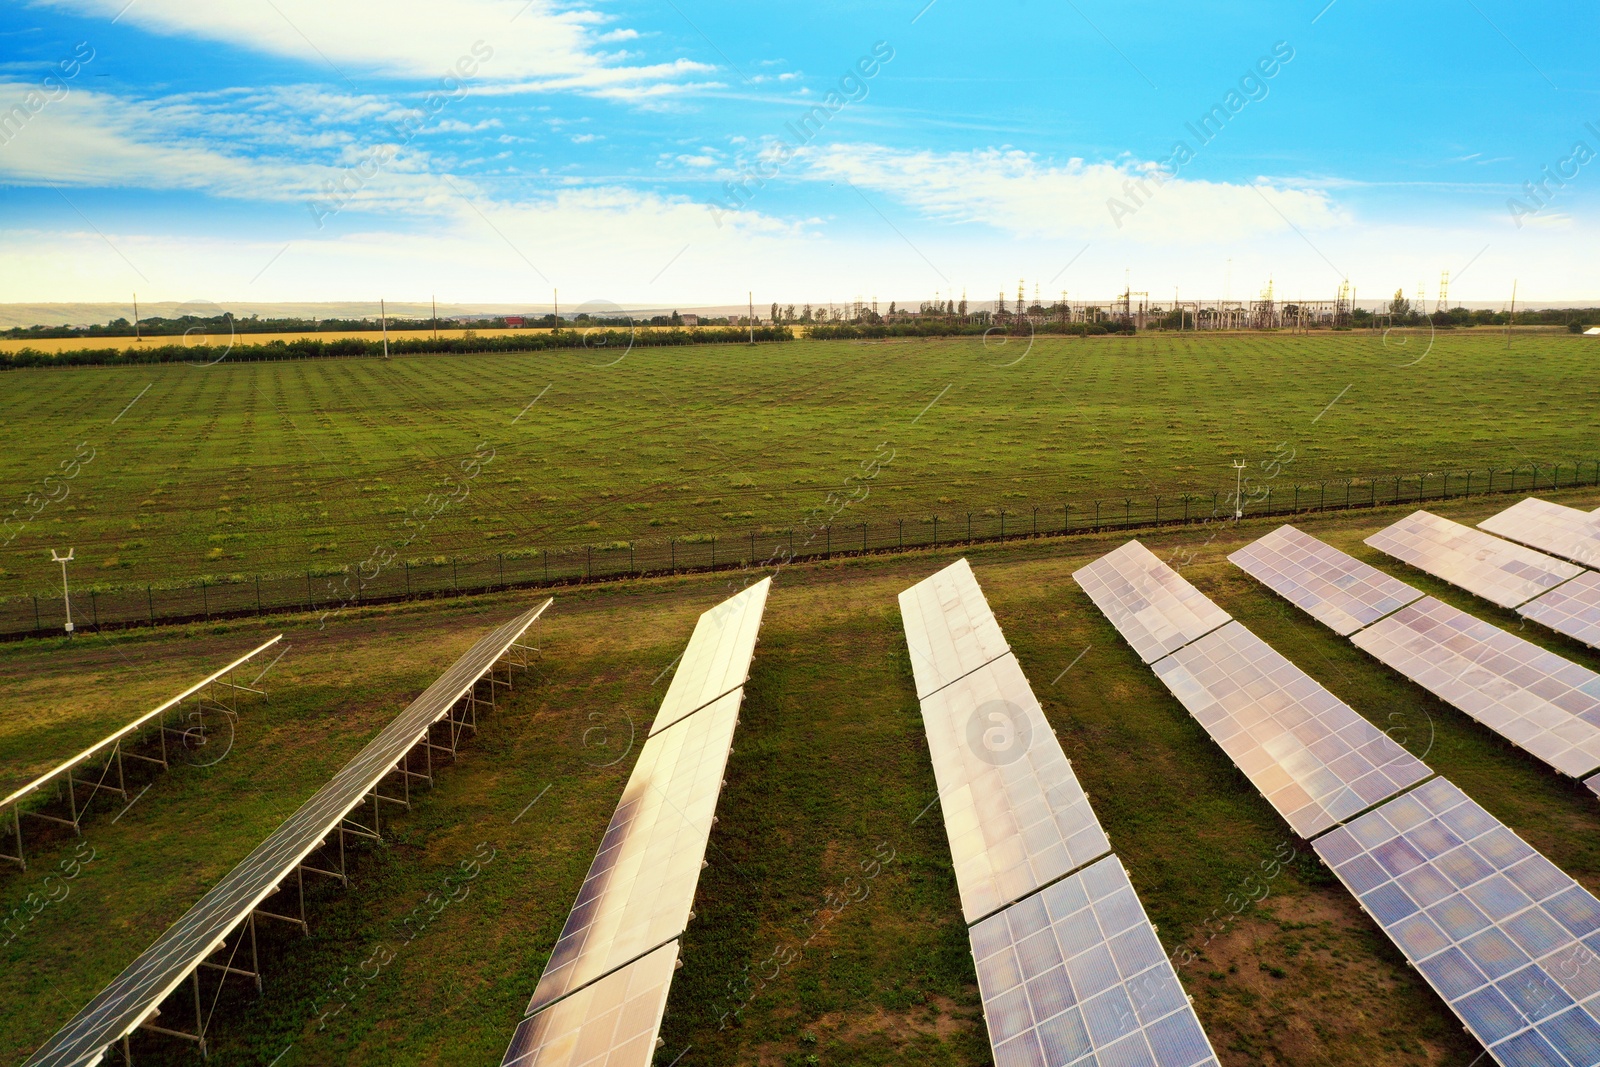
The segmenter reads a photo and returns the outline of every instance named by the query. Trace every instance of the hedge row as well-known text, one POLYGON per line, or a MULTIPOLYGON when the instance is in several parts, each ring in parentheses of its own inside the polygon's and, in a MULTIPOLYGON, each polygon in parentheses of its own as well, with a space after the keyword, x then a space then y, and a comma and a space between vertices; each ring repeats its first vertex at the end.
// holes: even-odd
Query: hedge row
MULTIPOLYGON (((259 344, 233 344, 232 348, 178 345, 73 350, 50 353, 27 347, 12 353, 0 353, 0 370, 40 367, 172 363, 177 362, 206 363, 220 360, 243 361, 365 357, 382 357, 384 349, 383 341, 352 338, 326 340, 307 338, 288 341, 277 340, 259 344)), ((387 346, 391 355, 518 352, 589 347, 616 354, 630 347, 643 347, 746 343, 753 337, 750 328, 729 327, 697 330, 565 330, 521 336, 504 336, 391 340, 387 346)), ((780 342, 794 339, 787 327, 758 327, 752 332, 755 342, 780 342)))

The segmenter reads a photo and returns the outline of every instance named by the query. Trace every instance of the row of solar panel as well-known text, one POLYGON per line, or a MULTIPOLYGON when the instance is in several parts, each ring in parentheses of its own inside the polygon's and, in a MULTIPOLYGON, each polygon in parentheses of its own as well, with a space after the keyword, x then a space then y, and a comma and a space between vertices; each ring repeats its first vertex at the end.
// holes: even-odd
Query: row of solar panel
POLYGON ((576 1067, 581 1064, 645 1067, 654 1054, 683 934, 691 921, 694 897, 715 819, 716 806, 771 582, 766 578, 704 613, 699 619, 571 911, 502 1062, 517 1067, 576 1067))
POLYGON ((902 617, 947 833, 995 1062, 1003 1067, 1115 1064, 1194 1067, 1218 1062, 1128 877, 1046 719, 967 562, 960 559, 900 594, 902 617))
MULTIPOLYGON (((1600 902, 1447 781, 1407 754, 1390 764, 1354 760, 1337 745, 1341 733, 1364 738, 1373 727, 1238 624, 1230 621, 1155 660, 1153 669, 1293 827, 1322 825, 1314 848, 1499 1063, 1509 1066, 1600 1064, 1600 902)), ((1340 632, 1371 624, 1410 599, 1404 586, 1286 526, 1234 556, 1241 567, 1270 576, 1277 589, 1340 632)), ((1134 542, 1079 572, 1079 582, 1144 659, 1153 633, 1179 632, 1187 619, 1205 616, 1208 599, 1134 542), (1126 579, 1120 589, 1105 580, 1110 571, 1126 579)))

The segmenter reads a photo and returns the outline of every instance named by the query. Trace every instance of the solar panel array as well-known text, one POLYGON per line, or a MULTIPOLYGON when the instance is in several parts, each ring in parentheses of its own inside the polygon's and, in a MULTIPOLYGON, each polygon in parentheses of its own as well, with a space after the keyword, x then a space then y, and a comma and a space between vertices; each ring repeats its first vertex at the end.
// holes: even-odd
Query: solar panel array
POLYGON ((1600 942, 1600 902, 1446 779, 1438 778, 1313 842, 1315 850, 1496 1060, 1505 1065, 1594 1065, 1600 1058, 1600 958, 1590 946, 1600 942))
POLYGON ((1013 655, 1007 654, 922 700, 922 711, 965 918, 969 923, 1110 851, 1109 842, 1013 655))
POLYGON ((552 602, 547 599, 482 638, 365 746, 333 779, 300 807, 222 879, 66 1025, 27 1060, 27 1067, 65 1067, 94 1062, 108 1047, 152 1016, 164 999, 276 889, 372 791, 380 780, 481 680, 552 602))
POLYGON ((899 600, 919 700, 1005 653, 1009 648, 966 560, 962 559, 900 593, 899 600))
POLYGON ((971 927, 970 936, 995 1062, 1002 1067, 1113 1064, 1191 1067, 1217 1064, 1216 1058, 1118 857, 1110 856, 971 927))
POLYGON ((765 578, 718 604, 701 615, 682 656, 651 729, 652 735, 745 683, 771 585, 771 578, 765 578))
POLYGON ((216 683, 239 691, 248 688, 221 681, 225 676, 279 642, 283 634, 278 634, 149 711, 17 789, 0 801, 0 809, 10 808, 16 822, 15 831, 18 853, 15 857, 0 853, 0 859, 14 860, 26 870, 26 862, 22 854, 21 803, 47 785, 97 757, 120 753, 119 743, 135 738, 143 728, 154 722, 161 728, 162 715, 216 683))
POLYGON ((900 602, 961 899, 979 977, 993 1054, 998 1065, 1137 1064, 1183 1067, 1217 1063, 1199 1022, 1099 822, 964 559, 900 594, 900 602), (918 669, 920 647, 927 662, 918 669))
POLYGON ((1156 660, 1225 623, 1231 617, 1137 541, 1133 540, 1075 572, 1072 576, 1147 664, 1156 660))
POLYGON ((1424 595, 1420 591, 1286 524, 1227 557, 1231 562, 1343 637, 1424 595))
POLYGON ((1533 498, 1529 498, 1479 523, 1480 529, 1590 568, 1600 569, 1600 512, 1588 512, 1533 498))
POLYGON ((1579 576, 1517 609, 1519 614, 1539 624, 1596 648, 1600 648, 1600 573, 1586 571, 1579 576))
POLYGON ((1365 539, 1365 543, 1398 559, 1502 607, 1513 608, 1582 573, 1582 568, 1424 511, 1418 511, 1365 539))
POLYGON ((646 1067, 651 1062, 683 933, 691 920, 694 897, 715 817, 715 810, 771 581, 770 577, 731 597, 701 616, 562 931, 502 1061, 520 1067, 646 1067))
POLYGON ((1357 646, 1561 772, 1577 778, 1600 768, 1600 675, 1429 596, 1352 636, 1357 646))
POLYGON ((1157 662, 1152 669, 1296 832, 1308 839, 1431 775, 1429 768, 1237 621, 1232 622, 1157 662))
POLYGON ((672 727, 651 737, 644 745, 564 927, 525 1012, 529 1015, 684 932, 687 927, 742 697, 742 690, 726 695, 672 727))

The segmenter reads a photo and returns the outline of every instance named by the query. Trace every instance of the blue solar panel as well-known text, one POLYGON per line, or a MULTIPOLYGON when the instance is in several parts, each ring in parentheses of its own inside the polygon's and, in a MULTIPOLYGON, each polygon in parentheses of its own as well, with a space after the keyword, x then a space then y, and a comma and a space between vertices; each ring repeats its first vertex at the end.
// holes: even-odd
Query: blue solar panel
POLYGON ((1315 840, 1313 847, 1500 1064, 1514 1067, 1531 1064, 1594 1067, 1600 1059, 1600 902, 1447 780, 1438 778, 1315 840))
POLYGON ((1087 1067, 1095 1064, 1158 1067, 1215 1067, 1217 1060, 1118 858, 1111 855, 972 926, 969 931, 995 1062, 1000 1067, 1087 1067))

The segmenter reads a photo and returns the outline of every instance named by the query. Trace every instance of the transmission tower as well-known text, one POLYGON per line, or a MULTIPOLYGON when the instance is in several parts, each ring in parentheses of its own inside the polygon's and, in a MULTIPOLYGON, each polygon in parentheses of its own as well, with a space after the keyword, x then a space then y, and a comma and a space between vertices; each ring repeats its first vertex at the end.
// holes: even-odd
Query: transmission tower
POLYGON ((1441 273, 1440 283, 1438 293, 1438 299, 1436 305, 1436 312, 1445 311, 1449 311, 1448 299, 1449 271, 1446 270, 1441 273))

